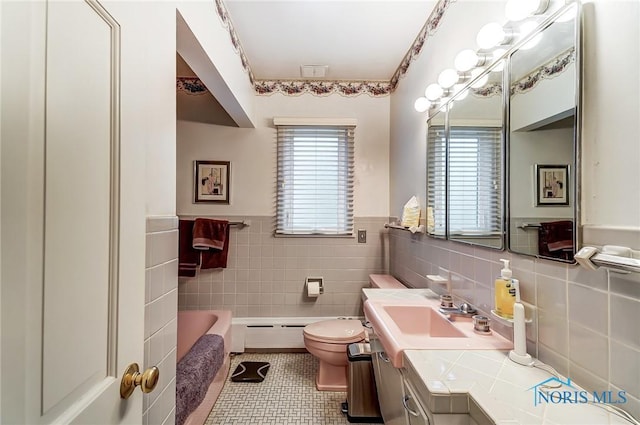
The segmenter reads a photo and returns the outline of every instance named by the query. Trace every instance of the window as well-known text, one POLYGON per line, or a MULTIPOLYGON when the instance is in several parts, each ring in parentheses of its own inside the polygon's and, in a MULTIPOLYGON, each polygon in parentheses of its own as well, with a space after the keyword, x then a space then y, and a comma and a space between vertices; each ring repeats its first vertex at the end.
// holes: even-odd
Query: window
POLYGON ((501 128, 485 127, 451 127, 449 142, 449 234, 454 235, 501 235, 501 225, 500 221, 502 204, 501 181, 501 156, 500 152, 501 138, 501 128))
POLYGON ((353 199, 354 125, 284 125, 281 120, 276 119, 277 133, 277 194, 276 235, 316 235, 349 236, 353 234, 353 199))

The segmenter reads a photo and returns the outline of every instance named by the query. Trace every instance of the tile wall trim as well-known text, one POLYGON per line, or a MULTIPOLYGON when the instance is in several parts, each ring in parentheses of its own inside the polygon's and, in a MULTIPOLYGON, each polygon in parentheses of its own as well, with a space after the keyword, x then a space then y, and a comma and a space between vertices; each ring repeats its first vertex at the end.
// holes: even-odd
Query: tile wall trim
POLYGON ((173 230, 178 228, 178 216, 147 216, 146 221, 146 234, 172 230, 173 230))
POLYGON ((599 225, 583 225, 583 245, 594 245, 598 246, 607 245, 613 245, 626 246, 635 250, 640 250, 640 227, 630 227, 599 225))
POLYGON ((172 423, 173 412, 175 405, 175 373, 176 361, 177 321, 176 317, 178 296, 177 292, 178 254, 178 216, 149 216, 146 220, 145 313, 144 368, 155 366, 160 368, 162 378, 159 387, 154 392, 143 395, 143 424, 157 424, 172 423))

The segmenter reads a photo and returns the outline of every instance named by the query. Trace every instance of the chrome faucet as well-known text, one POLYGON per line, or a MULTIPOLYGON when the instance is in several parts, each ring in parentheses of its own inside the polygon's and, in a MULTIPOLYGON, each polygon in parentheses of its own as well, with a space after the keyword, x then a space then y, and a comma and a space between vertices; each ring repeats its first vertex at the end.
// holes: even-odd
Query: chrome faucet
POLYGON ((443 314, 450 316, 472 317, 477 314, 477 310, 470 304, 465 302, 456 307, 453 302, 451 295, 446 294, 440 296, 441 304, 439 311, 443 314))

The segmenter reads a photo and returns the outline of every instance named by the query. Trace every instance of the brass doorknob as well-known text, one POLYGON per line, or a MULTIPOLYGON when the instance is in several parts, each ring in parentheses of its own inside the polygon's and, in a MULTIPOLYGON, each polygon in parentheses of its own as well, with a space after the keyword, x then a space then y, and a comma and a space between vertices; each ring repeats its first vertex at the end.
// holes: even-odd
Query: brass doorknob
POLYGON ((159 369, 154 366, 147 369, 142 373, 139 372, 139 366, 136 362, 129 365, 125 371, 121 381, 120 394, 122 399, 128 399, 133 392, 136 386, 140 386, 141 390, 145 393, 153 391, 157 384, 159 379, 159 369))

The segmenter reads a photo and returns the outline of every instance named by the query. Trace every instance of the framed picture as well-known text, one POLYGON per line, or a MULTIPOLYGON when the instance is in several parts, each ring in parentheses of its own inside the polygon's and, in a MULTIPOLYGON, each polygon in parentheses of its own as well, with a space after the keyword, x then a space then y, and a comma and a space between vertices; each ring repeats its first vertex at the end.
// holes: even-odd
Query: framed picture
POLYGON ((569 165, 544 165, 536 164, 536 206, 559 205, 569 205, 568 193, 569 173, 569 165))
POLYGON ((199 161, 197 159, 194 163, 194 188, 195 194, 194 201, 197 203, 209 203, 230 204, 230 161, 199 161))

